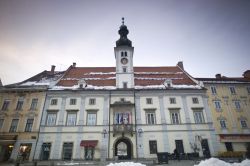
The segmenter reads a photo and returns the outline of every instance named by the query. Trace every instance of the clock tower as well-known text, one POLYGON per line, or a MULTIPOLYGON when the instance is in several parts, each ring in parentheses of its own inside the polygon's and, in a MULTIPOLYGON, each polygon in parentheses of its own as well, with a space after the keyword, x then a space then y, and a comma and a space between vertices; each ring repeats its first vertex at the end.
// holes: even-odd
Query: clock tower
POLYGON ((116 87, 119 88, 123 89, 130 88, 134 88, 134 78, 133 61, 133 57, 134 47, 132 47, 132 43, 127 37, 127 36, 129 32, 126 25, 124 25, 124 18, 122 18, 122 24, 118 32, 120 35, 120 39, 116 41, 116 46, 114 49, 116 61, 116 87))

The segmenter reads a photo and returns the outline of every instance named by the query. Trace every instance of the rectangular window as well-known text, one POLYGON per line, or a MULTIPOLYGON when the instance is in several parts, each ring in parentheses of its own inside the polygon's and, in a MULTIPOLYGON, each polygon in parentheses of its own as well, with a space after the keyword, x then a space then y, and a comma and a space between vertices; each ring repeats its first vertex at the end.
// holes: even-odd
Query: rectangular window
POLYGON ((4 102, 2 106, 2 110, 6 111, 6 109, 7 111, 10 103, 10 100, 4 100, 4 102))
POLYGON ((229 89, 231 93, 232 94, 236 94, 235 87, 229 87, 229 89))
POLYGON ((226 123, 226 121, 224 120, 220 120, 220 125, 222 129, 226 129, 227 128, 226 123))
POLYGON ((51 103, 49 104, 53 105, 57 105, 58 100, 56 99, 51 99, 51 103))
POLYGON ((215 86, 211 86, 211 88, 210 86, 212 94, 217 94, 217 91, 215 86))
POLYGON ((67 116, 67 126, 72 126, 76 125, 77 115, 76 113, 68 113, 67 116))
POLYGON ((76 105, 76 99, 70 99, 70 105, 76 105))
POLYGON ((39 99, 35 98, 33 99, 32 100, 32 104, 31 102, 30 110, 36 110, 37 108, 38 100, 39 99))
POLYGON ((231 142, 225 142, 225 144, 227 151, 233 151, 233 147, 231 142))
POLYGON ((194 117, 195 123, 204 123, 204 120, 202 111, 194 111, 194 117))
POLYGON ((18 98, 17 107, 16 105, 16 110, 22 110, 23 105, 24 101, 23 97, 22 99, 21 97, 19 100, 18 98))
POLYGON ((214 103, 216 110, 221 110, 221 105, 220 101, 214 101, 214 103))
POLYGON ((238 110, 242 109, 241 108, 240 103, 240 101, 235 101, 234 104, 235 104, 235 108, 238 110))
POLYGON ((241 120, 240 123, 242 128, 248 128, 246 120, 241 120))
POLYGON ((170 98, 170 104, 176 104, 176 98, 170 98))
POLYGON ((126 89, 127 89, 127 82, 123 82, 123 88, 126 89))
POLYGON ((130 124, 132 119, 131 114, 130 112, 121 112, 123 113, 119 112, 116 112, 114 118, 115 125, 116 124, 130 124))
POLYGON ((50 153, 51 149, 51 143, 43 143, 42 146, 41 150, 41 154, 40 159, 43 160, 49 160, 50 153))
POLYGON ((199 102, 197 97, 194 97, 192 98, 193 104, 198 104, 199 102))
POLYGON ((150 140, 149 142, 150 154, 156 154, 157 152, 157 141, 155 140, 150 140))
POLYGON ((3 128, 4 120, 5 119, 0 119, 0 130, 3 128))
POLYGON ((146 124, 156 124, 156 120, 155 113, 151 112, 147 112, 146 115, 146 124))
POLYGON ((11 124, 9 132, 16 132, 19 120, 20 119, 13 119, 11 124))
POLYGON ((247 91, 249 95, 250 93, 250 85, 248 88, 247 86, 247 91))
POLYGON ((152 98, 146 98, 146 103, 148 104, 152 104, 152 98))
POLYGON ((26 127, 25 128, 25 132, 31 132, 32 130, 33 123, 34 119, 27 119, 26 127))
POLYGON ((96 99, 92 98, 90 98, 89 101, 89 105, 95 105, 96 103, 96 99))
POLYGON ((46 124, 49 126, 57 125, 56 124, 57 113, 48 113, 47 116, 47 120, 46 124))
POLYGON ((87 125, 91 125, 89 126, 93 125, 96 125, 96 113, 88 113, 87 116, 87 125))
POLYGON ((126 73, 127 72, 127 68, 125 67, 123 67, 123 73, 126 73))
POLYGON ((177 112, 172 112, 171 115, 172 124, 180 124, 180 122, 179 113, 177 112))
POLYGON ((63 148, 62 159, 65 160, 71 160, 72 158, 73 143, 65 143, 63 144, 63 148))

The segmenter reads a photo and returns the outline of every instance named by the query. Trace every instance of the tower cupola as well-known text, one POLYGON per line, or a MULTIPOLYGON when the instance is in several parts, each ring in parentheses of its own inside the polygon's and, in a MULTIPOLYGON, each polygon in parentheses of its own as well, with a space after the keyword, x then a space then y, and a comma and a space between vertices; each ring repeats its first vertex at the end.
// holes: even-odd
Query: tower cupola
POLYGON ((116 46, 127 46, 132 47, 132 43, 127 37, 127 36, 129 32, 126 25, 124 25, 124 18, 122 18, 122 25, 121 25, 119 30, 118 32, 120 35, 120 39, 116 41, 116 46))

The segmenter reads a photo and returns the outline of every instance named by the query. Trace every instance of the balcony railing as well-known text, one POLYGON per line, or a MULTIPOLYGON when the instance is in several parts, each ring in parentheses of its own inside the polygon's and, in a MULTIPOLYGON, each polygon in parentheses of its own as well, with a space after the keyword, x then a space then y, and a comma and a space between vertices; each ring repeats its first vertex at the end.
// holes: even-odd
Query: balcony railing
POLYGON ((121 133, 124 137, 124 134, 128 133, 132 134, 130 135, 133 136, 133 124, 114 124, 113 127, 113 136, 116 136, 114 135, 121 133))

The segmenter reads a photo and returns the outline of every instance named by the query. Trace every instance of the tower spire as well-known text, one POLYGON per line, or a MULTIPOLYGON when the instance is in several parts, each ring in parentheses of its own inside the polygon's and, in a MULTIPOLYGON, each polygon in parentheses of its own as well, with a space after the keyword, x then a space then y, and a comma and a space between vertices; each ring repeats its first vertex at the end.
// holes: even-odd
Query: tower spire
POLYGON ((118 32, 120 35, 120 39, 116 41, 116 46, 127 46, 132 47, 132 43, 127 37, 127 36, 129 32, 126 25, 124 23, 124 17, 122 17, 122 25, 121 25, 119 30, 118 32))

